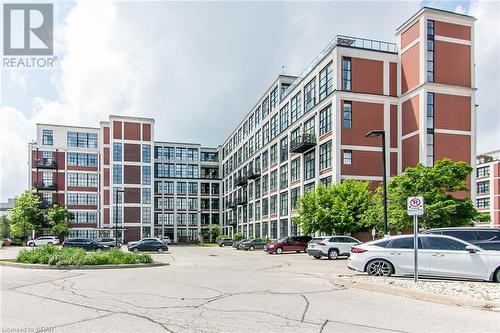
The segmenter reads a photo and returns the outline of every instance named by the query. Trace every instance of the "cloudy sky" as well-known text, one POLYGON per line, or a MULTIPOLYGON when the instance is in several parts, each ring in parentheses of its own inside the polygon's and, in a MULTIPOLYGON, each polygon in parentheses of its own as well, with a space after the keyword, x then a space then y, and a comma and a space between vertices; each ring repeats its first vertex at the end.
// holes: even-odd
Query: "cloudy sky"
POLYGON ((370 1, 328 2, 146 2, 67 1, 55 3, 55 51, 59 59, 57 70, 25 71, 2 70, 0 122, 0 202, 16 195, 27 187, 27 142, 35 138, 35 124, 42 122, 95 127, 110 114, 137 115, 156 118, 155 136, 157 140, 198 142, 211 147, 220 144, 268 86, 283 71, 288 74, 299 74, 337 33, 394 42, 395 29, 422 6, 426 5, 469 14, 476 17, 476 78, 478 110, 478 153, 500 148, 500 79, 500 2, 459 1, 389 2, 370 1))

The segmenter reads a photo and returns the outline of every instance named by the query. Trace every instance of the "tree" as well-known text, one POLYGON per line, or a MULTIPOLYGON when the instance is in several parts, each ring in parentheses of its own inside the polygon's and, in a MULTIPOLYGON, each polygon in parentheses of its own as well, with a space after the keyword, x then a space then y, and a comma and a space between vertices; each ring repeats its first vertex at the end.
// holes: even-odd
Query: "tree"
POLYGON ((207 236, 209 237, 209 241, 211 242, 219 237, 220 233, 220 226, 216 224, 212 224, 207 226, 202 229, 202 234, 203 236, 207 236))
POLYGON ((51 229, 51 233, 56 236, 61 237, 67 236, 69 233, 69 226, 68 222, 70 214, 66 208, 54 204, 53 206, 49 208, 47 214, 49 218, 49 224, 51 229))
MULTIPOLYGON (((419 228, 426 228, 450 227, 471 225, 473 220, 479 215, 469 198, 461 199, 457 198, 452 194, 461 191, 467 191, 466 180, 472 168, 464 162, 454 162, 449 159, 443 159, 435 162, 433 167, 427 167, 421 164, 406 169, 403 174, 396 176, 388 185, 388 221, 390 230, 401 231, 412 227, 412 217, 407 215, 407 198, 413 196, 423 196, 425 204, 425 214, 419 218, 419 228)), ((382 190, 380 186, 373 198, 373 203, 364 216, 364 223, 368 225, 373 224, 381 231, 383 222, 383 209, 382 190)))
POLYGON ((365 181, 350 180, 346 180, 338 184, 334 184, 326 187, 321 185, 313 192, 308 193, 299 199, 298 204, 298 218, 295 220, 306 234, 314 232, 333 233, 340 233, 351 232, 368 229, 370 226, 365 224, 362 218, 368 207, 370 200, 369 182, 365 181))
POLYGON ((41 221, 43 221, 43 213, 39 207, 41 202, 40 197, 32 192, 31 190, 27 190, 15 199, 15 203, 10 215, 12 220, 11 231, 12 236, 20 239, 25 242, 28 238, 29 231, 38 229, 41 225, 41 221))
POLYGON ((10 238, 10 227, 11 223, 8 217, 6 216, 1 216, 0 219, 0 241, 4 239, 10 238))
POLYGON ((233 236, 233 240, 236 241, 242 240, 243 239, 243 235, 240 233, 235 233, 233 236))

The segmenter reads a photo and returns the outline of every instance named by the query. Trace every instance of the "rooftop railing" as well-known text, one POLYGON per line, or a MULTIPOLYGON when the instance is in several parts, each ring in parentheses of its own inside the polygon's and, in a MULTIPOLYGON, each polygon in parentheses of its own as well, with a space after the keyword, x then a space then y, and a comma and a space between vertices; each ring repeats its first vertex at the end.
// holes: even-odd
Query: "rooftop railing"
POLYGON ((337 35, 309 65, 306 68, 292 83, 284 92, 282 95, 282 99, 286 98, 314 68, 334 49, 338 46, 364 49, 377 51, 381 52, 396 53, 398 52, 396 44, 387 42, 342 35, 337 35))

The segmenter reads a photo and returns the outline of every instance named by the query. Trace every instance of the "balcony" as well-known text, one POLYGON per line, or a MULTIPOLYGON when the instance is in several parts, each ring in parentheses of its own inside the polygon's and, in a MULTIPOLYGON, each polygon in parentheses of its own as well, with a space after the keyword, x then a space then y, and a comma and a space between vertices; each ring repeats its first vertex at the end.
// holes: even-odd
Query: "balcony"
POLYGON ((35 167, 38 168, 55 169, 57 168, 57 164, 56 161, 49 159, 41 159, 39 160, 35 160, 35 167))
POLYGON ((297 137, 297 139, 293 140, 290 145, 290 152, 293 153, 302 153, 312 148, 316 145, 316 136, 313 134, 302 134, 297 137))
POLYGON ((236 204, 239 205, 243 205, 247 204, 248 201, 246 197, 244 196, 240 197, 239 196, 236 200, 236 204))
POLYGON ((247 184, 247 177, 243 176, 244 177, 237 177, 234 181, 234 186, 242 186, 247 184))
POLYGON ((231 208, 230 209, 238 207, 237 206, 237 205, 236 201, 227 201, 227 205, 226 203, 227 208, 231 208))
POLYGON ((250 169, 249 168, 248 173, 247 179, 255 179, 259 178, 261 174, 260 175, 260 170, 254 169, 250 169))
POLYGON ((39 190, 57 190, 57 184, 53 183, 36 183, 34 187, 39 190))

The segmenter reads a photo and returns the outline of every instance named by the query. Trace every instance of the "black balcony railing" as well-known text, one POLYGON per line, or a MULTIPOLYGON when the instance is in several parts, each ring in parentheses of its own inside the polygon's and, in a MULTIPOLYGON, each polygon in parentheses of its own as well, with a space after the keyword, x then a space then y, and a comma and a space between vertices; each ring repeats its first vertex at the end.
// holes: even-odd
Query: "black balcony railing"
POLYGON ((37 183, 36 185, 35 183, 35 188, 41 190, 57 190, 57 184, 55 183, 37 183))
POLYGON ((35 167, 38 168, 46 168, 53 169, 57 168, 57 164, 56 161, 48 159, 41 159, 35 161, 35 167))
POLYGON ((236 201, 237 205, 243 205, 247 204, 248 200, 247 201, 247 197, 243 196, 239 197, 238 197, 236 201))
POLYGON ((291 142, 290 147, 290 152, 293 153, 302 153, 312 148, 316 145, 316 136, 313 134, 300 134, 296 139, 291 142))
POLYGON ((247 177, 243 176, 239 177, 237 177, 234 181, 234 186, 242 186, 247 184, 247 177))
POLYGON ((248 172, 247 179, 255 179, 259 178, 261 174, 259 169, 249 169, 248 172))

